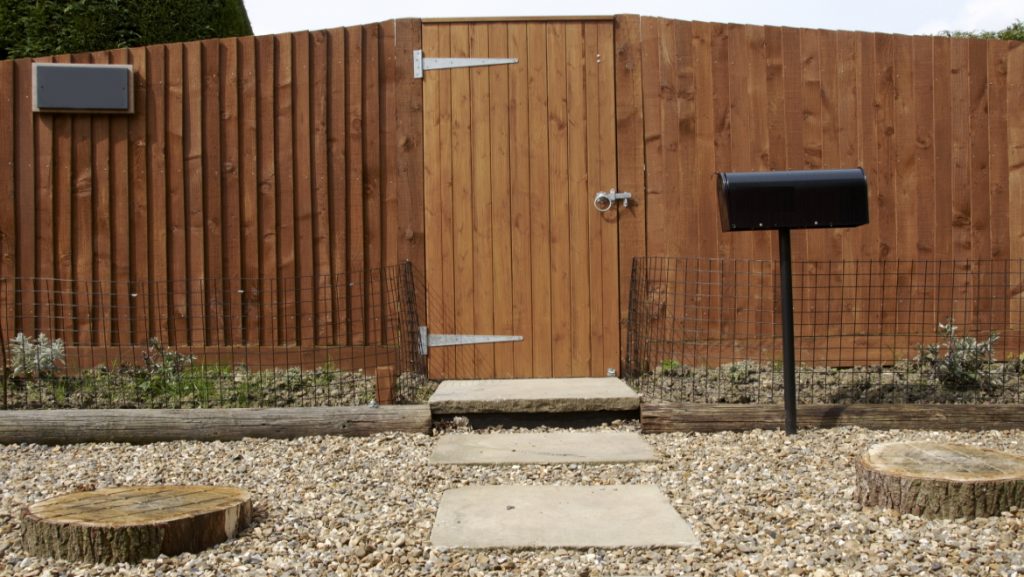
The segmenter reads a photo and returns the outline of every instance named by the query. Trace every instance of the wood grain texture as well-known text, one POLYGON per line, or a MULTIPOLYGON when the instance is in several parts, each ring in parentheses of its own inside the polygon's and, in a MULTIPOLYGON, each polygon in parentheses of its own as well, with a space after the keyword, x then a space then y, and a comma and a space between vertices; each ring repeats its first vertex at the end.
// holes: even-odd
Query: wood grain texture
MULTIPOLYGON (((633 258, 647 254, 647 236, 644 224, 647 214, 644 175, 644 131, 642 39, 640 18, 633 16, 616 17, 614 32, 614 63, 616 150, 616 180, 618 189, 630 192, 634 198, 629 207, 617 207, 617 239, 618 315, 619 323, 617 341, 623 345, 615 352, 616 358, 605 357, 606 361, 621 367, 620 358, 625 350, 629 295, 629 281, 633 258)), ((692 79, 692 71, 684 60, 690 52, 685 50, 678 67, 680 104, 679 124, 684 142, 691 142, 691 134, 685 133, 687 127, 692 127, 692 89, 687 85, 692 79)), ((693 148, 682 146, 678 158, 682 179, 692 175, 693 148)), ((689 37, 683 32, 681 41, 689 43, 689 37)), ((684 222, 696 223, 695 217, 684 222)), ((678 194, 678 190, 671 190, 670 194, 678 194)), ((692 206, 688 213, 693 215, 692 206)))
POLYGON ((230 487, 194 486, 145 486, 141 487, 116 487, 63 495, 34 503, 25 509, 22 518, 23 543, 27 551, 36 556, 57 558, 90 563, 133 563, 163 555, 171 556, 186 552, 196 553, 233 537, 248 526, 252 518, 252 497, 246 490, 230 487))
POLYGON ((34 443, 47 445, 102 442, 123 442, 140 444, 181 440, 213 441, 239 440, 246 437, 283 438, 324 435, 365 436, 380 432, 400 432, 429 434, 431 429, 431 411, 425 404, 381 407, 312 407, 289 409, 136 409, 15 411, 7 412, 0 426, 0 443, 34 443))
MULTIPOLYGON (((490 104, 489 108, 490 126, 490 216, 492 224, 493 286, 493 334, 514 335, 513 307, 512 203, 511 172, 510 73, 508 67, 500 66, 488 70, 490 104)), ((510 378, 515 374, 514 363, 514 344, 494 344, 494 373, 496 378, 510 378)), ((492 57, 503 57, 509 54, 509 39, 508 24, 498 23, 488 26, 488 54, 492 57)), ((570 145, 570 155, 574 151, 570 145)))
POLYGON ((855 461, 857 498, 862 505, 880 507, 920 517, 954 519, 996 516, 1024 504, 1024 457, 1015 454, 972 446, 924 441, 920 442, 886 443, 872 446, 855 461))
MULTIPOLYGON (((45 330, 77 344, 141 344, 153 336, 168 344, 344 343, 372 341, 375 330, 364 318, 382 319, 367 283, 350 287, 344 276, 409 258, 426 275, 428 217, 468 226, 471 275, 452 236, 430 248, 448 261, 440 277, 450 316, 460 300, 473 303, 473 323, 442 320, 442 330, 521 334, 523 343, 482 347, 465 357, 497 374, 602 371, 616 364, 628 302, 628 274, 632 256, 712 256, 770 259, 776 249, 764 236, 721 234, 713 191, 715 171, 859 165, 869 174, 871 224, 855 230, 793 234, 796 258, 850 260, 1021 258, 1022 140, 1020 43, 697 23, 631 16, 612 18, 434 22, 403 20, 320 32, 165 45, 49 59, 58 62, 131 62, 135 67, 136 113, 128 118, 30 112, 30 60, 11 62, 0 73, 0 98, 5 100, 0 175, 11 208, 0 222, 0 265, 11 296, 1 306, 15 331, 45 330), (435 157, 423 141, 425 95, 432 78, 412 79, 410 55, 431 28, 449 39, 434 43, 435 54, 452 54, 451 29, 466 29, 466 50, 521 59, 518 65, 462 72, 436 71, 443 126, 437 145, 469 153, 435 157), (613 186, 634 193, 635 203, 601 220, 578 199, 613 186), (453 141, 451 79, 465 73, 469 115, 453 141), (426 181, 448 187, 435 216, 424 199, 426 181), (31 278, 55 276, 54 294, 37 294, 31 278), (490 292, 462 286, 489 277, 490 292), (583 235, 601 251, 582 257, 583 235), (472 199, 466 205, 452 183, 472 199)), ((969 314, 986 327, 1021 319, 1021 293, 997 274, 944 299, 973 303, 969 314)), ((744 317, 720 329, 736 337, 757 329, 766 319, 744 317)), ((716 310, 725 302, 742 316, 742 294, 722 294, 705 303, 716 310)), ((857 323, 883 317, 864 303, 873 296, 858 293, 857 323)), ((455 366, 457 351, 440 353, 455 366)))

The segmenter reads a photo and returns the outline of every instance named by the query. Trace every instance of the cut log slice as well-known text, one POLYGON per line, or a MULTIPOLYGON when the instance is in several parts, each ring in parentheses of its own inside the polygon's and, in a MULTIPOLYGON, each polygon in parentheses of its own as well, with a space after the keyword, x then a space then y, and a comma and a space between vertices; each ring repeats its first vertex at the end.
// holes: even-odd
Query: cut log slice
POLYGON ((856 463, 858 501, 863 505, 882 507, 909 514, 932 518, 971 518, 997 515, 1014 507, 1024 506, 1024 457, 999 451, 963 445, 931 442, 881 443, 870 448, 856 463))
POLYGON ((251 496, 246 490, 229 487, 199 486, 146 486, 111 488, 63 495, 36 503, 26 508, 23 517, 23 544, 31 555, 97 563, 137 562, 143 559, 186 552, 197 552, 233 537, 248 525, 252 516, 251 496))

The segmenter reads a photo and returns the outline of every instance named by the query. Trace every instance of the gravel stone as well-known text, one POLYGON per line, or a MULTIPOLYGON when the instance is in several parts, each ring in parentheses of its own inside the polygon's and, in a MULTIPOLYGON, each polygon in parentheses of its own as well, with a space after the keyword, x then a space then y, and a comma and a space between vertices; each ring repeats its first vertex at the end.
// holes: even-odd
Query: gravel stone
MULTIPOLYGON (((380 576, 473 575, 502 576, 718 575, 809 576, 975 575, 1024 576, 1024 512, 1016 510, 994 517, 971 520, 930 520, 857 505, 853 500, 854 459, 876 442, 927 441, 963 443, 1024 454, 1024 431, 968 433, 915 431, 868 431, 854 427, 803 432, 794 438, 775 431, 705 434, 664 434, 645 437, 663 458, 659 463, 610 465, 432 466, 427 462, 436 438, 423 435, 381 434, 366 438, 314 437, 291 440, 248 439, 236 442, 177 442, 146 445, 88 444, 58 447, 1 445, 0 457, 0 575, 5 576, 308 576, 380 576), (702 549, 447 550, 430 547, 429 537, 440 496, 448 488, 489 484, 604 485, 621 483, 658 485, 700 538, 702 549), (104 567, 28 556, 20 543, 20 510, 37 500, 88 488, 159 483, 235 485, 253 493, 254 524, 237 538, 203 552, 104 567)), ((604 429, 635 430, 637 423, 623 422, 604 429)), ((463 426, 441 434, 476 434, 463 426)))

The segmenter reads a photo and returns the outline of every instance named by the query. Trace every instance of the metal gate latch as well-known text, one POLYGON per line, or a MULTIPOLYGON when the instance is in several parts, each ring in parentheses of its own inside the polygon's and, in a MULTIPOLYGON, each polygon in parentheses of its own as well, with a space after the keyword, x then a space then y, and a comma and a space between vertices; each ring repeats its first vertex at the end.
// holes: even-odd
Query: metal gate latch
POLYGON ((419 352, 421 356, 427 356, 429 348, 434 347, 480 344, 504 342, 517 342, 525 340, 522 336, 508 335, 479 335, 457 334, 428 334, 428 328, 425 326, 420 326, 419 352))
POLYGON ((623 200, 623 207, 628 207, 631 197, 631 193, 627 192, 617 192, 615 188, 611 188, 607 193, 603 191, 595 193, 594 206, 601 213, 609 211, 618 200, 623 200))

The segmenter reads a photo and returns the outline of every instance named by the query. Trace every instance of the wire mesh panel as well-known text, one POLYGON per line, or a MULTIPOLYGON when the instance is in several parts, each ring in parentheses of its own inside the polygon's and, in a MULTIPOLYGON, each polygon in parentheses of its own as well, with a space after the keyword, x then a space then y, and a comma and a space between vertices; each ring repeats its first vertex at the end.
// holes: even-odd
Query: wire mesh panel
MULTIPOLYGON (((800 262, 793 265, 795 344, 799 401, 807 403, 967 403, 1020 402, 1024 364, 1024 313, 1024 262, 1017 260, 993 261, 876 261, 800 262)), ((774 403, 782 400, 781 336, 778 273, 775 262, 713 259, 647 257, 634 260, 631 283, 626 373, 648 398, 690 402, 774 403)))
POLYGON ((375 401, 385 386, 389 397, 401 400, 414 395, 425 379, 423 363, 418 353, 418 318, 410 264, 359 273, 299 278, 282 283, 274 279, 203 279, 195 282, 131 283, 66 281, 61 279, 8 278, 0 286, 0 320, 4 373, 3 407, 8 408, 93 407, 221 407, 351 405, 375 401))

